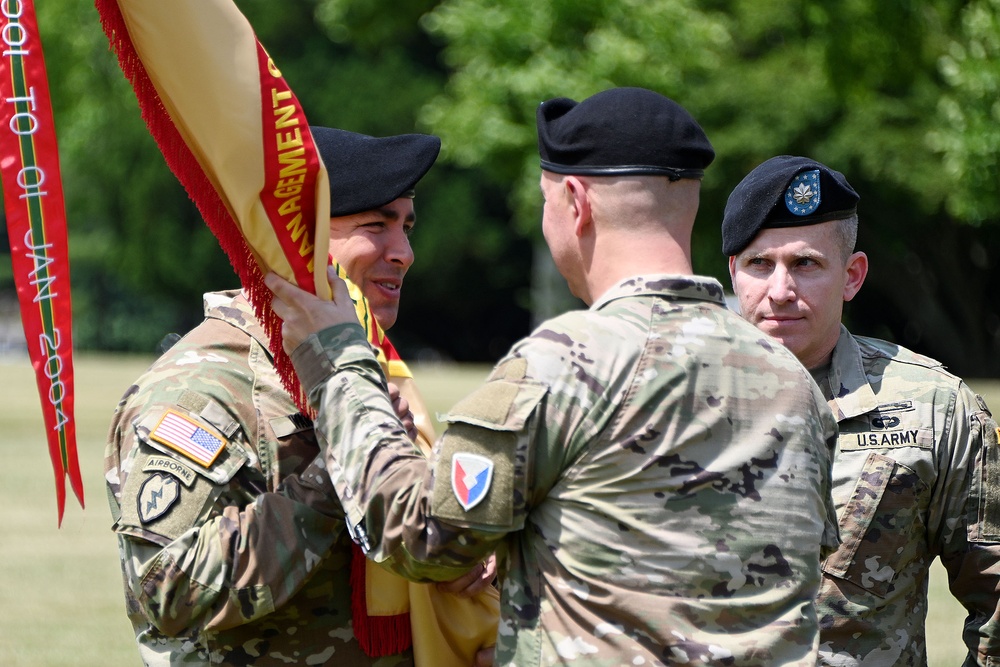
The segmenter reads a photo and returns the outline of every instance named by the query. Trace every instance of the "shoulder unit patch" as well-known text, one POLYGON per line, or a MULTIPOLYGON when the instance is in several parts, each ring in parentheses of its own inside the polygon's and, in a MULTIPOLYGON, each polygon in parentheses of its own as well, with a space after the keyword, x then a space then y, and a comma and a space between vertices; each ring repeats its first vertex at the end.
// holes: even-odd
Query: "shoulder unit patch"
POLYGON ((452 466, 451 483, 454 494, 462 508, 467 511, 479 504, 486 496, 491 486, 494 464, 490 459, 479 455, 463 452, 456 452, 452 458, 452 466))
POLYGON ((178 499, 180 495, 180 486, 177 479, 171 475, 156 473, 147 478, 140 489, 137 499, 137 510, 139 519, 143 523, 149 523, 165 515, 178 499))

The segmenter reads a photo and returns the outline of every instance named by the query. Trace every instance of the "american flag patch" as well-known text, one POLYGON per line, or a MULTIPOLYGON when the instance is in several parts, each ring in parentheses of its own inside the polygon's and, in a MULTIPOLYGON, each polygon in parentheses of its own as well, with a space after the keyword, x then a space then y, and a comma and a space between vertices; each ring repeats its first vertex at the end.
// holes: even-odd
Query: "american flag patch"
POLYGON ((151 433, 150 437, 185 456, 195 461, 205 467, 209 467, 224 448, 224 439, 218 434, 208 430, 187 416, 172 410, 168 410, 151 433))

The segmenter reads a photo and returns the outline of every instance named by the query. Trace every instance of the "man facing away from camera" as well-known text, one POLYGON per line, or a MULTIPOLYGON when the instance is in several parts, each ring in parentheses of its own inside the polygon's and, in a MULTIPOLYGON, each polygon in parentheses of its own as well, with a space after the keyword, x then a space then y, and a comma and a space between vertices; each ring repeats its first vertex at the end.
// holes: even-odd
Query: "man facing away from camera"
POLYGON ((707 137, 685 108, 656 92, 635 88, 614 88, 577 102, 563 97, 546 101, 537 109, 544 237, 560 272, 589 309, 553 317, 513 347, 478 389, 453 407, 430 461, 413 456, 342 282, 332 277, 334 302, 321 301, 272 274, 267 279, 296 370, 318 412, 317 429, 335 487, 369 556, 418 581, 447 579, 494 550, 504 555, 497 664, 649 665, 664 664, 815 665, 818 635, 814 607, 822 545, 837 545, 829 488, 829 464, 836 423, 815 385, 796 358, 726 309, 719 281, 692 274, 690 243, 703 171, 715 157, 707 137))

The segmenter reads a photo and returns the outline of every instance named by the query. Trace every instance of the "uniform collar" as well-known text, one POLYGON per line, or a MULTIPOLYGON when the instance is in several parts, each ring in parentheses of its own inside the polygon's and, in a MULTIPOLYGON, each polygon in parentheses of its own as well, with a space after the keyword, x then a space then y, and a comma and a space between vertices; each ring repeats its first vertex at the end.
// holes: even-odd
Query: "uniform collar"
POLYGON ((870 385, 864 368, 861 351, 857 341, 842 324, 840 335, 833 352, 829 377, 833 397, 830 401, 830 407, 837 416, 838 421, 871 412, 878 407, 878 402, 874 391, 870 385))
POLYGON ((664 296, 671 299, 687 299, 713 302, 725 306, 724 292, 721 283, 714 278, 705 276, 670 274, 650 274, 630 277, 621 281, 601 295, 591 306, 591 310, 599 310, 612 301, 620 298, 649 295, 664 296))
POLYGON ((222 320, 243 331, 257 341, 270 354, 269 339, 256 317, 253 307, 239 289, 226 291, 210 292, 203 295, 204 312, 206 317, 222 320))

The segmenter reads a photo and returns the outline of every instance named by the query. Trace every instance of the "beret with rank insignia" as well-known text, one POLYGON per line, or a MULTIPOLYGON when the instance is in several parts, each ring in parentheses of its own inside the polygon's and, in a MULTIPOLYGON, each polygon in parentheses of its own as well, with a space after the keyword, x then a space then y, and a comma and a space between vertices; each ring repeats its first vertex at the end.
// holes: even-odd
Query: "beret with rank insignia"
POLYGON ((841 173, 809 158, 783 155, 769 159, 754 169, 737 185, 728 198, 722 225, 723 253, 728 256, 736 255, 748 246, 760 229, 766 228, 806 226, 850 217, 856 213, 859 196, 841 173))

